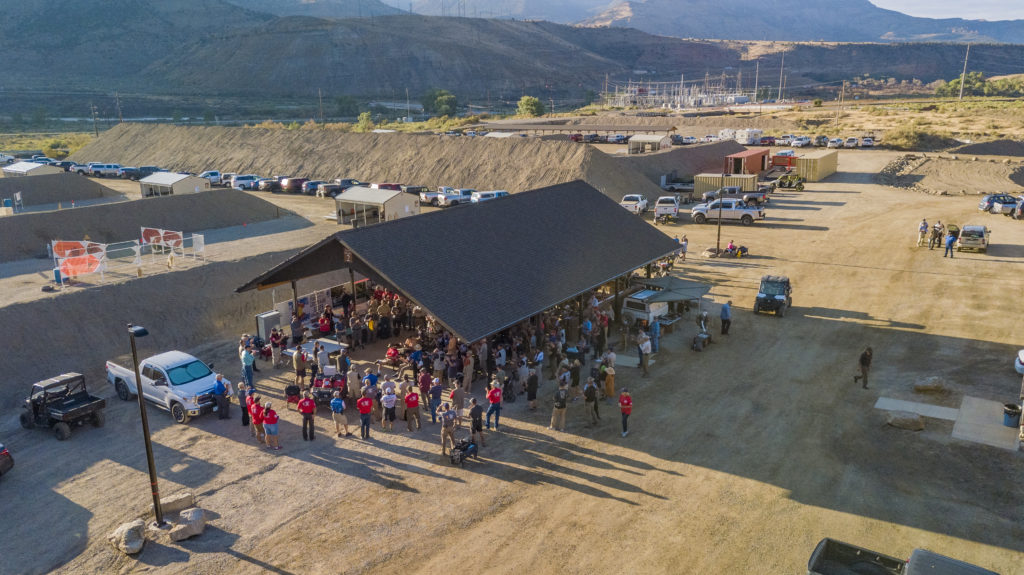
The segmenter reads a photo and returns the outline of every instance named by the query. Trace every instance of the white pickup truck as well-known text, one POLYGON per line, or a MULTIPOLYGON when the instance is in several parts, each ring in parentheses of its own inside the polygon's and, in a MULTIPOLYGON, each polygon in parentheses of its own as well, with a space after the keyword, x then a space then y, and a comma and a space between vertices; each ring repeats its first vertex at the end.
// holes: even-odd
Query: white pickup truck
POLYGON ((669 196, 662 196, 657 199, 655 205, 655 224, 660 220, 665 221, 671 220, 674 221, 678 218, 680 204, 679 199, 674 195, 669 196))
POLYGON ((446 188, 444 192, 438 196, 438 206, 445 207, 455 206, 461 204, 468 204, 472 202, 472 196, 477 190, 465 188, 454 189, 450 188, 446 188))
POLYGON ((623 197, 619 204, 622 207, 637 215, 645 213, 648 211, 648 199, 644 196, 640 194, 628 194, 623 197))
POLYGON ((759 206, 749 206, 741 199, 724 199, 698 205, 691 209, 691 217, 696 224, 703 224, 710 221, 717 221, 721 213, 721 221, 738 221, 744 225, 750 225, 756 220, 765 220, 765 210, 759 206))
MULTIPOLYGON (((141 386, 143 398, 160 408, 169 412, 177 423, 186 424, 190 418, 212 411, 215 403, 212 393, 217 375, 205 363, 193 356, 179 351, 169 351, 142 360, 139 365, 142 382, 141 386)), ((106 365, 107 380, 115 389, 119 398, 127 401, 138 395, 140 386, 136 385, 134 370, 108 361, 106 365)))

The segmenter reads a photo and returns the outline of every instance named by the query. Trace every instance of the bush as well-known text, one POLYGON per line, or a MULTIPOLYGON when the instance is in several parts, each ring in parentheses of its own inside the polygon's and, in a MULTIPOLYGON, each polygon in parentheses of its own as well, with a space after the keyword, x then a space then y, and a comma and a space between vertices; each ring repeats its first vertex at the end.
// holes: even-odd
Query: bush
POLYGON ((823 105, 823 100, 819 98, 814 100, 813 101, 813 106, 816 107, 822 107, 823 105))
POLYGON ((524 96, 518 101, 517 112, 519 116, 529 116, 534 117, 544 115, 545 111, 545 108, 543 104, 538 98, 531 96, 524 96))

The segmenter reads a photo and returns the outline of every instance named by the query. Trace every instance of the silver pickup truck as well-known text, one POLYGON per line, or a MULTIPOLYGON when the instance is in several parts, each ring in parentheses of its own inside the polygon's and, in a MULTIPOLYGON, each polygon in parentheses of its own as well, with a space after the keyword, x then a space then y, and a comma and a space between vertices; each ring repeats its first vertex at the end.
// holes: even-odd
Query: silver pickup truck
POLYGON ((691 217, 696 224, 703 224, 707 222, 717 222, 720 216, 723 222, 730 221, 737 221, 744 225, 750 225, 756 220, 765 220, 765 210, 759 206, 749 206, 741 199, 723 199, 697 205, 691 209, 691 217))
MULTIPOLYGON (((141 360, 139 366, 142 380, 141 391, 144 399, 169 412, 177 423, 185 424, 192 417, 213 411, 215 403, 212 393, 215 383, 216 375, 209 366, 194 356, 178 351, 169 351, 141 360)), ((140 386, 136 382, 133 368, 124 367, 108 361, 106 365, 107 378, 121 400, 127 401, 138 395, 140 386)))

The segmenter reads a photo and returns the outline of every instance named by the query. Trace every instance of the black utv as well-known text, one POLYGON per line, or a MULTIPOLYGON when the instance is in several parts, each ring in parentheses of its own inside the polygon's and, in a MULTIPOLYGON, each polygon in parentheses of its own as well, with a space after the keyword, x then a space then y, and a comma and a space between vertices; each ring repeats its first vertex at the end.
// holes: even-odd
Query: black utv
POLYGON ((763 311, 773 311, 780 317, 784 316, 788 308, 792 307, 792 286, 789 278, 785 276, 777 276, 767 275, 762 277, 756 300, 753 306, 754 314, 763 311))

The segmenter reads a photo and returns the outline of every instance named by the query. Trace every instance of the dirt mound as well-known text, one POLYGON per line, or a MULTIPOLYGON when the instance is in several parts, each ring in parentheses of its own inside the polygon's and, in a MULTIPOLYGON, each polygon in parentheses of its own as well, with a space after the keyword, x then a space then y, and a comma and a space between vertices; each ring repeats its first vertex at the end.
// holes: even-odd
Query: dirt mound
POLYGON ((1020 157, 1024 156, 1024 141, 1003 139, 999 140, 969 144, 954 149, 953 152, 960 154, 971 155, 982 155, 1009 156, 1020 157))
POLYGON ((221 228, 272 219, 280 215, 278 207, 258 197, 236 190, 217 190, 195 194, 152 198, 48 212, 18 214, 4 219, 0 231, 0 261, 10 261, 46 255, 46 244, 53 239, 80 240, 86 237, 96 242, 111 242, 126 241, 138 238, 142 226, 189 232, 221 228))
POLYGON ((503 189, 514 193, 582 178, 609 196, 618 199, 627 190, 657 195, 656 183, 591 147, 565 141, 546 141, 533 138, 457 138, 423 135, 395 134, 354 134, 324 131, 242 128, 151 126, 123 124, 110 130, 71 157, 81 162, 101 158, 132 165, 155 164, 196 172, 208 169, 266 175, 287 174, 328 180, 340 177, 352 177, 367 181, 407 183, 432 187, 447 185, 480 189, 503 189))
POLYGON ((33 206, 94 199, 109 197, 118 197, 122 195, 92 180, 79 175, 68 173, 62 173, 16 178, 0 178, 0 198, 12 198, 15 192, 21 192, 24 206, 33 206))
MULTIPOLYGON (((0 407, 13 408, 26 391, 27 385, 49 375, 70 371, 84 372, 97 387, 101 386, 103 361, 125 355, 129 348, 124 326, 130 322, 146 326, 152 335, 144 340, 145 354, 177 348, 188 348, 237 334, 252 327, 252 318, 256 313, 272 308, 271 292, 250 291, 243 294, 232 293, 236 287, 282 261, 294 252, 286 251, 255 256, 238 261, 210 263, 192 269, 157 275, 94 289, 69 291, 57 297, 0 307, 0 326, 40 326, 56 314, 69 319, 70 329, 47 329, 45 334, 22 331, 17 343, 18 353, 11 353, 5 363, 5 376, 0 384, 0 407)), ((234 380, 235 365, 221 367, 234 380)))
POLYGON ((939 195, 959 195, 1004 192, 1017 194, 1024 185, 1024 169, 1006 162, 998 162, 992 159, 984 160, 973 157, 950 156, 936 157, 911 155, 903 155, 891 162, 879 172, 878 181, 885 185, 939 195))

